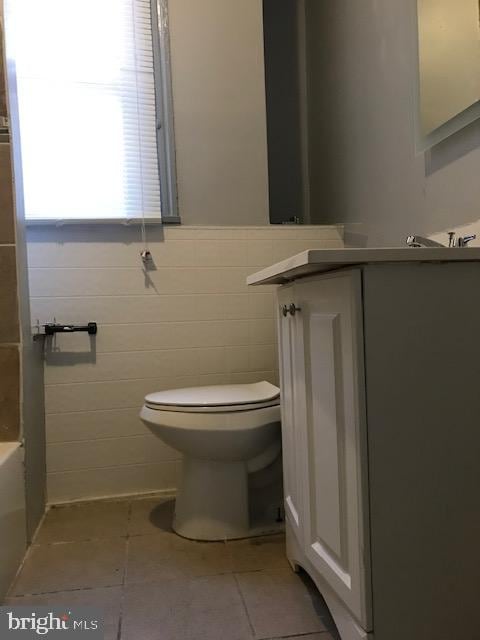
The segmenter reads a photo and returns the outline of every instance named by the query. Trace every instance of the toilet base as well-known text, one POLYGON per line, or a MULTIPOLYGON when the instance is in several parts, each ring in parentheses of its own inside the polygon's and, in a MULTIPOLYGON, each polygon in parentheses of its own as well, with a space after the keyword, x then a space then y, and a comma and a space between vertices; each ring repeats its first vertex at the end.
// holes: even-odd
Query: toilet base
POLYGON ((236 462, 223 462, 193 459, 185 456, 183 463, 183 474, 181 486, 177 495, 173 525, 174 531, 185 538, 209 541, 246 537, 250 536, 249 525, 248 498, 248 473, 246 463, 242 461, 236 462))
MULTIPOLYGON (((257 510, 253 509, 252 490, 259 497, 262 492, 260 479, 257 474, 255 486, 248 488, 252 477, 245 462, 221 462, 196 459, 184 457, 182 481, 177 495, 172 529, 179 535, 189 539, 203 541, 214 541, 262 536, 284 531, 284 522, 278 519, 278 505, 282 505, 281 485, 273 483, 275 496, 269 494, 257 510)), ((273 465, 265 474, 263 481, 267 483, 273 482, 276 472, 281 473, 281 464, 278 471, 273 465)))

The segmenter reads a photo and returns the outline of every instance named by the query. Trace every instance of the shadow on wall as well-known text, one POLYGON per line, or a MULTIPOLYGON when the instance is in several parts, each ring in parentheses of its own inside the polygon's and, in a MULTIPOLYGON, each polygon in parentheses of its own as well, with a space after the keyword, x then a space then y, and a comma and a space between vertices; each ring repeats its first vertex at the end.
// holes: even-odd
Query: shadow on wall
POLYGON ((48 366, 69 366, 77 364, 96 364, 97 357, 96 348, 96 335, 85 335, 85 339, 84 343, 85 351, 70 351, 62 350, 57 338, 58 333, 53 336, 45 338, 45 361, 48 366))
POLYGON ((425 152, 425 173, 427 177, 455 162, 480 147, 480 120, 477 120, 444 140, 425 152))

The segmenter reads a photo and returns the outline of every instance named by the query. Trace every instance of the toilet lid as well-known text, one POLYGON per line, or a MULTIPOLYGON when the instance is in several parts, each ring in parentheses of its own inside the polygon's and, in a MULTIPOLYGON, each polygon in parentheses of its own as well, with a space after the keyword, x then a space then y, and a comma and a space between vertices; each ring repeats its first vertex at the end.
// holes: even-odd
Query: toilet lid
POLYGON ((156 410, 179 411, 197 411, 201 412, 238 411, 278 405, 279 401, 280 390, 275 386, 265 381, 249 384, 219 385, 167 390, 154 393, 147 395, 145 399, 146 406, 156 410))

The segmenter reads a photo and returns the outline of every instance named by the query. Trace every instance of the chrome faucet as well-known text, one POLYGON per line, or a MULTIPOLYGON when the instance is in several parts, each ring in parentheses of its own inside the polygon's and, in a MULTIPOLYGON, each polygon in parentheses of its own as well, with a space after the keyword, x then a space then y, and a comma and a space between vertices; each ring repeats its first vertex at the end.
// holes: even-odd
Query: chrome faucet
POLYGON ((411 235, 406 238, 406 244, 410 247, 420 247, 437 248, 441 247, 445 248, 445 245, 427 238, 421 236, 415 235, 411 235))
POLYGON ((460 247, 464 247, 468 246, 468 243, 473 240, 477 238, 475 234, 472 235, 458 238, 455 246, 460 247))
POLYGON ((453 248, 467 247, 469 242, 476 239, 476 235, 472 235, 456 238, 455 232, 448 232, 449 242, 448 240, 448 245, 444 245, 439 242, 417 235, 411 235, 406 238, 406 243, 409 247, 420 248, 418 247, 431 248, 453 248))

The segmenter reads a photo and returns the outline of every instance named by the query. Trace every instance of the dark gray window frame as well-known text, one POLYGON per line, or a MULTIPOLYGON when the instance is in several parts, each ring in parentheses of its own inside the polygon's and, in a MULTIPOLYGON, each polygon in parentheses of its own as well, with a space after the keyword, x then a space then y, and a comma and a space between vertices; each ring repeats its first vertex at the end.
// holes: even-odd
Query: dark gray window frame
POLYGON ((174 124, 169 27, 168 0, 151 0, 153 53, 154 61, 156 112, 156 123, 158 162, 161 199, 162 223, 180 223, 178 208, 176 165, 174 134, 174 124))

